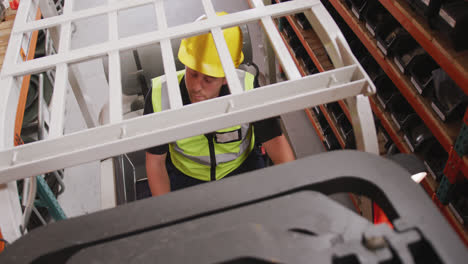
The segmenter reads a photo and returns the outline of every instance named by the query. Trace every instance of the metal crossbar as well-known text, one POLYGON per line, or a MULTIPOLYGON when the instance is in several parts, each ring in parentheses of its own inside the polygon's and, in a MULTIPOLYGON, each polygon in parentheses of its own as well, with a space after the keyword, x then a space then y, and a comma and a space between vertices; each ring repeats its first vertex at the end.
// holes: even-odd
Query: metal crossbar
MULTIPOLYGON (((108 1, 107 5, 74 12, 72 0, 67 0, 62 15, 31 22, 26 20, 32 6, 30 1, 21 1, 0 78, 0 150, 0 184, 92 161, 99 160, 239 124, 258 120, 313 106, 348 98, 351 112, 357 116, 353 120, 353 125, 361 134, 356 137, 358 148, 370 152, 377 153, 377 141, 372 121, 372 115, 366 95, 374 92, 375 88, 352 54, 337 26, 318 0, 298 0, 265 6, 261 0, 250 0, 254 8, 217 17, 211 0, 202 0, 207 19, 168 28, 163 0, 108 1), (182 104, 170 40, 206 33, 212 33, 226 76, 231 95, 186 106, 182 104), (120 52, 160 42, 163 63, 167 79, 170 110, 128 120, 122 120, 122 86, 120 60, 120 52), (109 100, 110 124, 81 131, 63 136, 65 99, 69 78, 69 66, 74 63, 105 56, 109 57, 109 100), (289 80, 243 93, 221 29, 256 21, 260 21, 289 80), (56 77, 51 108, 50 134, 48 139, 13 148, 13 106, 18 101, 19 87, 17 82, 23 75, 41 72, 56 68, 56 77), (304 11, 308 17, 331 57, 336 69, 302 78, 275 25, 272 18, 304 11), (29 61, 19 63, 19 52, 23 35, 31 31, 60 26, 60 46, 57 54, 29 61), (92 17, 107 14, 109 23, 109 40, 89 47, 70 50, 71 32, 71 22, 92 17), (119 11, 149 4, 153 5, 157 20, 158 30, 119 39, 117 17, 119 11)), ((5 194, 0 190, 0 197, 5 194)))
MULTIPOLYGON (((80 132, 77 134, 88 134, 86 142, 67 143, 68 148, 47 156, 47 151, 61 149, 56 143, 65 140, 74 140, 72 135, 62 136, 64 119, 65 95, 69 63, 80 61, 107 54, 109 58, 110 114, 110 123, 122 123, 120 58, 119 51, 128 48, 133 48, 159 41, 162 42, 163 63, 167 73, 169 91, 170 107, 175 110, 181 108, 182 104, 178 87, 172 50, 170 44, 170 39, 193 35, 208 30, 212 32, 226 75, 232 96, 241 95, 236 100, 245 101, 265 92, 255 91, 247 96, 243 95, 235 71, 221 28, 236 25, 258 19, 260 20, 286 73, 290 80, 303 80, 272 21, 272 17, 322 5, 317 1, 300 0, 265 7, 261 0, 253 0, 253 9, 218 17, 210 0, 201 0, 208 18, 190 24, 168 28, 164 10, 163 1, 116 2, 109 0, 108 6, 72 13, 73 2, 68 0, 62 16, 45 19, 41 22, 20 23, 14 31, 16 35, 28 30, 33 30, 61 23, 60 46, 58 53, 52 56, 18 64, 10 64, 14 57, 9 49, 7 54, 10 59, 8 67, 4 67, 2 75, 6 79, 55 67, 57 68, 57 73, 52 104, 50 140, 57 137, 57 141, 51 140, 40 142, 19 148, 0 151, 2 159, 0 170, 0 183, 24 177, 65 167, 64 162, 52 167, 40 166, 43 159, 59 159, 87 144, 98 147, 108 145, 110 149, 136 134, 128 136, 129 131, 137 132, 137 122, 130 121, 116 129, 120 135, 118 139, 104 140, 97 135, 104 134, 105 128, 97 128, 93 130, 80 132), (109 19, 109 41, 91 48, 69 51, 70 44, 71 22, 75 20, 107 12, 109 19), (117 11, 153 2, 158 19, 158 34, 147 33, 123 39, 118 38, 117 11), (32 170, 35 166, 42 169, 36 172, 32 170), (26 168, 23 173, 17 173, 26 168)), ((336 77, 340 70, 336 70, 329 78, 327 85, 317 86, 319 76, 310 77, 311 87, 317 88, 330 87, 320 92, 324 99, 327 92, 335 91, 336 77)), ((251 121, 248 114, 244 120, 238 120, 229 117, 236 116, 233 111, 233 99, 221 99, 229 102, 224 108, 231 108, 230 112, 218 112, 213 118, 225 117, 229 121, 228 125, 251 121)), ((94 158, 101 159, 139 149, 118 147, 119 151, 103 151, 101 155, 94 158)), ((84 159, 75 158, 73 162, 66 162, 68 166, 90 161, 93 155, 85 155, 93 151, 94 147, 89 147, 83 153, 84 159)), ((261 107, 250 107, 250 109, 264 110, 278 101, 259 98, 255 103, 262 102, 261 107)), ((212 109, 211 101, 196 106, 198 114, 206 109, 212 109)), ((149 128, 146 133, 150 136, 158 131, 151 121, 144 125, 149 128)), ((335 100, 366 93, 362 87, 357 94, 342 93, 347 97, 335 96, 335 100)), ((180 138, 179 132, 173 131, 174 137, 165 142, 153 141, 155 145, 169 142, 180 138)), ((297 86, 293 81, 275 86, 283 88, 297 86)), ((184 122, 179 112, 173 112, 176 122, 184 122)), ((298 107, 297 103, 294 110, 313 105, 311 102, 298 107)), ((298 98, 305 97, 308 91, 303 91, 303 94, 295 94, 298 98)), ((360 75, 364 81, 366 74, 354 73, 353 77, 360 75)), ((262 118, 270 117, 273 112, 265 113, 262 118)), ((352 86, 351 75, 345 82, 352 86)), ((200 126, 203 122, 193 123, 194 128, 200 126)), ((269 90, 269 94, 277 94, 277 90, 269 90)), ((288 96, 288 100, 292 103, 296 100, 288 96)), ((273 111, 278 115, 286 111, 273 111)), ((31 8, 26 3, 21 8, 31 8)), ((198 115, 200 119, 205 115, 198 115)))
POLYGON ((295 81, 288 81, 267 86, 237 95, 226 96, 190 105, 177 109, 144 116, 97 128, 89 129, 50 140, 36 142, 6 150, 0 152, 0 183, 20 179, 30 174, 56 170, 62 168, 95 160, 102 159, 170 142, 191 136, 205 133, 242 123, 255 121, 293 111, 358 95, 367 93, 367 81, 363 79, 352 81, 351 77, 357 72, 357 66, 352 65, 346 67, 302 78, 295 81), (335 79, 335 83, 330 85, 331 78, 335 79))
MULTIPOLYGON (((219 27, 224 28, 252 22, 260 19, 263 17, 275 17, 284 15, 290 13, 294 13, 306 10, 316 5, 321 5, 318 0, 296 0, 280 4, 267 6, 259 13, 259 10, 251 9, 230 14, 223 16, 218 16, 195 22, 188 24, 180 25, 168 28, 124 38, 114 41, 110 41, 89 47, 78 49, 65 53, 61 53, 45 58, 41 58, 26 62, 18 65, 8 62, 9 67, 3 67, 1 76, 5 77, 14 75, 15 76, 37 73, 52 68, 61 63, 71 63, 78 62, 106 55, 111 51, 117 50, 121 51, 153 44, 157 43, 165 39, 174 39, 181 38, 207 32, 214 28, 219 27)), ((21 34, 21 32, 11 34, 14 36, 21 34)), ((41 29, 44 27, 38 27, 34 29, 41 29)), ((157 2, 162 0, 153 0, 157 2)))

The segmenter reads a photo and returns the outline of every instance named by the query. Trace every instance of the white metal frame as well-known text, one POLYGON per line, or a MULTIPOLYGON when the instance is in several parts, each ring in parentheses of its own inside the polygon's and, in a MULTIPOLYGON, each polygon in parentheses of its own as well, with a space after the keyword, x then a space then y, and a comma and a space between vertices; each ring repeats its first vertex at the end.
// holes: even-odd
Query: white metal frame
POLYGON ((0 78, 0 100, 5 101, 0 110, 0 183, 6 183, 43 173, 150 147, 147 142, 157 145, 243 123, 250 122, 321 104, 348 98, 348 102, 356 131, 362 133, 356 137, 359 149, 377 153, 377 142, 367 95, 374 92, 375 88, 353 55, 336 25, 318 0, 298 0, 265 6, 261 0, 250 0, 254 8, 222 16, 216 16, 211 0, 202 0, 207 19, 168 28, 162 0, 108 1, 108 5, 76 12, 72 11, 72 0, 66 0, 63 15, 48 18, 38 21, 27 22, 25 15, 31 7, 31 1, 21 1, 0 78), (169 88, 170 110, 129 120, 122 120, 122 95, 119 51, 161 42, 163 61, 169 88), (171 39, 196 35, 209 31, 213 34, 230 89, 231 95, 182 107, 171 44, 171 39), (69 64, 104 56, 109 56, 110 124, 62 136, 64 115, 65 93, 67 86, 69 64), (260 20, 289 80, 246 92, 241 90, 221 29, 260 20), (18 99, 19 87, 16 80, 20 76, 44 71, 56 68, 49 139, 17 147, 12 147, 13 137, 12 126, 15 113, 11 110, 12 102, 18 99), (307 11, 309 18, 332 57, 337 69, 302 78, 274 25, 272 17, 307 11), (22 33, 60 25, 60 46, 57 54, 17 64, 22 33), (109 20, 109 38, 108 42, 70 51, 71 23, 76 20, 107 13, 109 20), (159 30, 124 38, 118 38, 117 11, 152 3, 157 16, 159 30))

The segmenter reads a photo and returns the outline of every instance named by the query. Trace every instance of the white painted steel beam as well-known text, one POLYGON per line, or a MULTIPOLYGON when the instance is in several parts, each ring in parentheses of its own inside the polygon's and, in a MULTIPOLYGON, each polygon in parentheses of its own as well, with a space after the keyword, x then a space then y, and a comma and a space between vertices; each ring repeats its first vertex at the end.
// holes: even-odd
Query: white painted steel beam
MULTIPOLYGON (((69 71, 68 76, 68 80, 71 88, 74 94, 86 124, 88 128, 96 127, 96 122, 93 117, 92 112, 87 103, 85 99, 84 95, 73 71, 69 71)), ((59 15, 56 8, 54 3, 47 0, 39 0, 39 5, 42 14, 44 18, 54 17, 59 15)), ((59 39, 59 35, 58 28, 49 28, 50 36, 54 45, 55 50, 58 50, 59 39)))
MULTIPOLYGON (((0 81, 0 109, 0 149, 5 149, 13 147, 14 132, 16 111, 20 87, 18 82, 12 77, 0 81), (9 87, 12 89, 7 89, 9 87)), ((0 210, 1 214, 0 221, 0 226, 3 236, 7 241, 12 242, 21 236, 21 233, 19 227, 22 222, 22 211, 18 196, 18 191, 16 182, 13 181, 8 183, 0 184, 0 210)))
MULTIPOLYGON (((238 94, 243 92, 242 89, 241 84, 237 76, 236 72, 227 44, 225 40, 224 35, 220 27, 214 27, 211 31, 217 50, 225 75, 228 85, 231 94, 238 94)), ((213 6, 211 0, 202 0, 206 15, 208 19, 216 17, 216 14, 213 6)))
POLYGON ((110 123, 116 123, 122 121, 123 117, 122 102, 122 93, 120 56, 118 51, 114 51, 109 54, 109 89, 110 87, 109 96, 109 108, 110 114, 109 112, 110 123))
POLYGON ((375 93, 376 89, 369 77, 352 53, 350 48, 342 35, 343 34, 338 34, 334 42, 334 46, 338 48, 335 53, 340 55, 341 63, 343 65, 355 65, 359 69, 355 74, 354 79, 363 79, 367 80, 367 90, 363 95, 347 98, 345 101, 348 107, 352 120, 350 120, 352 124, 355 136, 357 149, 379 155, 378 141, 371 107, 367 96, 375 93))
MULTIPOLYGON (((15 75, 15 76, 39 72, 53 68, 56 64, 78 62, 106 55, 110 52, 118 50, 120 51, 148 45, 156 43, 166 39, 175 39, 190 36, 209 31, 215 27, 225 28, 255 21, 263 17, 273 17, 301 11, 321 3, 316 0, 297 0, 274 5, 267 6, 260 12, 255 9, 251 9, 230 14, 223 16, 217 16, 204 20, 168 28, 120 39, 118 41, 108 42, 74 50, 66 53, 61 53, 44 58, 40 58, 17 65, 9 65, 3 68, 2 77, 15 75)), ((279 42, 279 38, 273 39, 274 43, 279 42)), ((270 32, 270 37, 275 35, 270 32)), ((285 52, 280 51, 282 55, 285 52)), ((271 28, 270 24, 267 28, 271 28)), ((278 35, 279 33, 275 30, 278 35)))
POLYGON ((59 137, 63 135, 64 121, 65 108, 67 87, 68 71, 69 70, 66 64, 62 64, 57 66, 55 83, 54 85, 54 89, 50 105, 51 113, 50 123, 49 128, 49 134, 48 138, 54 138, 59 137))
POLYGON ((103 160, 100 164, 100 176, 101 186, 100 184, 101 190, 101 209, 107 209, 115 207, 117 205, 115 187, 114 167, 113 163, 113 159, 109 159, 103 160))
MULTIPOLYGON (((57 65, 56 70, 54 87, 53 94, 51 101, 51 122, 49 126, 50 127, 49 134, 48 138, 53 138, 61 136, 63 133, 64 126, 66 97, 68 85, 68 75, 69 69, 67 64, 62 63, 57 65)), ((62 54, 67 53, 70 48, 71 34, 71 23, 69 22, 62 25, 60 31, 60 37, 59 48, 58 52, 62 54)), ((66 15, 71 13, 73 9, 73 0, 68 0, 64 8, 64 14, 66 15)))
MULTIPOLYGON (((49 18, 31 22, 14 28, 13 33, 29 32, 41 29, 62 25, 66 23, 97 16, 106 14, 111 12, 128 9, 144 5, 153 3, 155 0, 134 0, 130 1, 118 1, 112 5, 105 5, 78 11, 68 14, 64 14, 60 16, 51 17, 49 18)), ((68 3, 65 0, 65 7, 68 3)))
MULTIPOLYGON (((122 97, 121 68, 120 57, 118 49, 108 53, 109 61, 109 113, 110 123, 117 123, 123 120, 122 97)), ((113 11, 108 14, 109 28, 109 41, 113 42, 119 40, 119 33, 118 24, 117 11, 113 11)), ((116 5, 116 1, 112 0, 108 0, 108 6, 116 5)))
MULTIPOLYGON (((15 78, 12 76, 6 78, 0 79, 0 149, 5 149, 13 147, 14 137, 15 120, 17 107, 21 86, 21 78, 15 78)), ((18 195, 18 191, 16 182, 12 181, 0 184, 0 210, 1 214, 0 221, 0 227, 2 231, 3 238, 12 243, 22 235, 19 228, 22 222, 22 211, 18 195)), ((9 64, 16 63, 19 58, 22 38, 22 34, 12 34, 8 46, 6 56, 4 62, 4 66, 9 64)), ((31 5, 31 1, 21 1, 19 5, 19 9, 16 14, 15 22, 15 26, 20 26, 26 23, 31 5)))
MULTIPOLYGON (((57 10, 53 1, 47 0, 39 0, 39 6, 41 10, 42 15, 44 18, 55 17, 59 15, 57 10)), ((54 27, 53 28, 49 28, 50 36, 53 42, 55 50, 58 50, 59 36, 58 28, 54 27)), ((40 21, 42 20, 37 20, 40 21)))
POLYGON ((109 157, 175 141, 176 140, 213 131, 241 123, 256 121, 289 112, 358 95, 366 92, 367 83, 365 79, 350 81, 358 66, 349 66, 296 80, 274 84, 236 95, 230 95, 189 105, 182 108, 169 111, 165 111, 124 121, 118 124, 112 124, 67 135, 51 140, 36 142, 0 152, 0 183, 7 182, 38 174, 109 157), (333 75, 337 82, 329 86, 333 75), (122 129, 126 129, 126 133, 121 133, 122 129))
POLYGON ((88 104, 86 100, 82 90, 79 84, 73 71, 69 69, 68 76, 68 80, 71 88, 77 101, 79 107, 85 122, 88 128, 96 127, 97 123, 97 122, 93 116, 93 113, 88 104))
POLYGON ((353 129, 356 141, 356 149, 379 155, 379 150, 374 121, 371 108, 367 97, 363 95, 357 95, 359 96, 347 98, 346 101, 352 119, 351 122, 353 125, 353 129))
MULTIPOLYGON (((292 80, 299 79, 301 75, 294 62, 293 59, 281 37, 271 17, 262 17, 261 22, 273 48, 275 51, 288 79, 292 80)), ((252 0, 253 6, 260 9, 266 9, 266 8, 261 0, 252 0)))
MULTIPOLYGON (((167 83, 168 92, 169 100, 169 105, 171 109, 177 109, 183 106, 181 94, 176 71, 175 62, 170 39, 163 39, 160 46, 167 83)), ((158 27, 158 31, 159 30, 167 29, 167 21, 164 8, 164 1, 156 1, 155 5, 155 9, 158 27)))
MULTIPOLYGON (((123 118, 122 93, 120 53, 117 49, 108 53, 109 80, 108 78, 109 86, 109 123, 113 124, 121 122, 123 118)), ((100 161, 101 173, 101 208, 111 208, 116 206, 115 173, 113 167, 114 162, 113 159, 107 159, 101 162, 100 161)), ((109 41, 116 41, 119 39, 118 16, 117 10, 108 13, 109 37, 109 41)), ((114 0, 108 0, 108 6, 112 6, 118 3, 114 0)), ((120 131, 123 135, 125 132, 125 127, 120 131)))
MULTIPOLYGON (((59 46, 58 53, 62 54, 66 53, 70 50, 71 34, 72 29, 71 26, 71 22, 68 22, 61 25, 60 34, 60 39, 58 44, 59 46)), ((76 0, 67 0, 63 11, 65 16, 71 13, 72 13, 73 7, 73 2, 76 0)))

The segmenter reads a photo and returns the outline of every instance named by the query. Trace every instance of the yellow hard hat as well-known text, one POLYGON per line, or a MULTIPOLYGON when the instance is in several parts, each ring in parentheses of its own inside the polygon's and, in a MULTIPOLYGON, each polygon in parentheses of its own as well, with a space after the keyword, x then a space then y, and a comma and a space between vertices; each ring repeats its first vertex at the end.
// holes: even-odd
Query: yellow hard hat
MULTIPOLYGON (((192 69, 212 77, 224 77, 225 75, 213 38, 211 33, 195 36, 183 39, 179 48, 178 57, 181 62, 186 66, 192 69)), ((227 44, 231 57, 236 68, 241 64, 244 59, 244 56, 242 52, 243 39, 241 30, 238 26, 229 28, 223 30, 223 34, 227 44)), ((217 12, 216 14, 219 16, 229 14, 225 12, 217 12)))

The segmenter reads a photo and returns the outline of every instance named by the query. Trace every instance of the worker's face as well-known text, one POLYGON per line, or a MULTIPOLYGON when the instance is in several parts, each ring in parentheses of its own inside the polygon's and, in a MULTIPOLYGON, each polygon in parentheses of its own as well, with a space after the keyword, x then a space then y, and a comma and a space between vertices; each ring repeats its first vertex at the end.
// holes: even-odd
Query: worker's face
POLYGON ((185 83, 191 102, 194 103, 218 97, 222 86, 226 84, 226 81, 224 77, 212 77, 186 67, 185 83))

